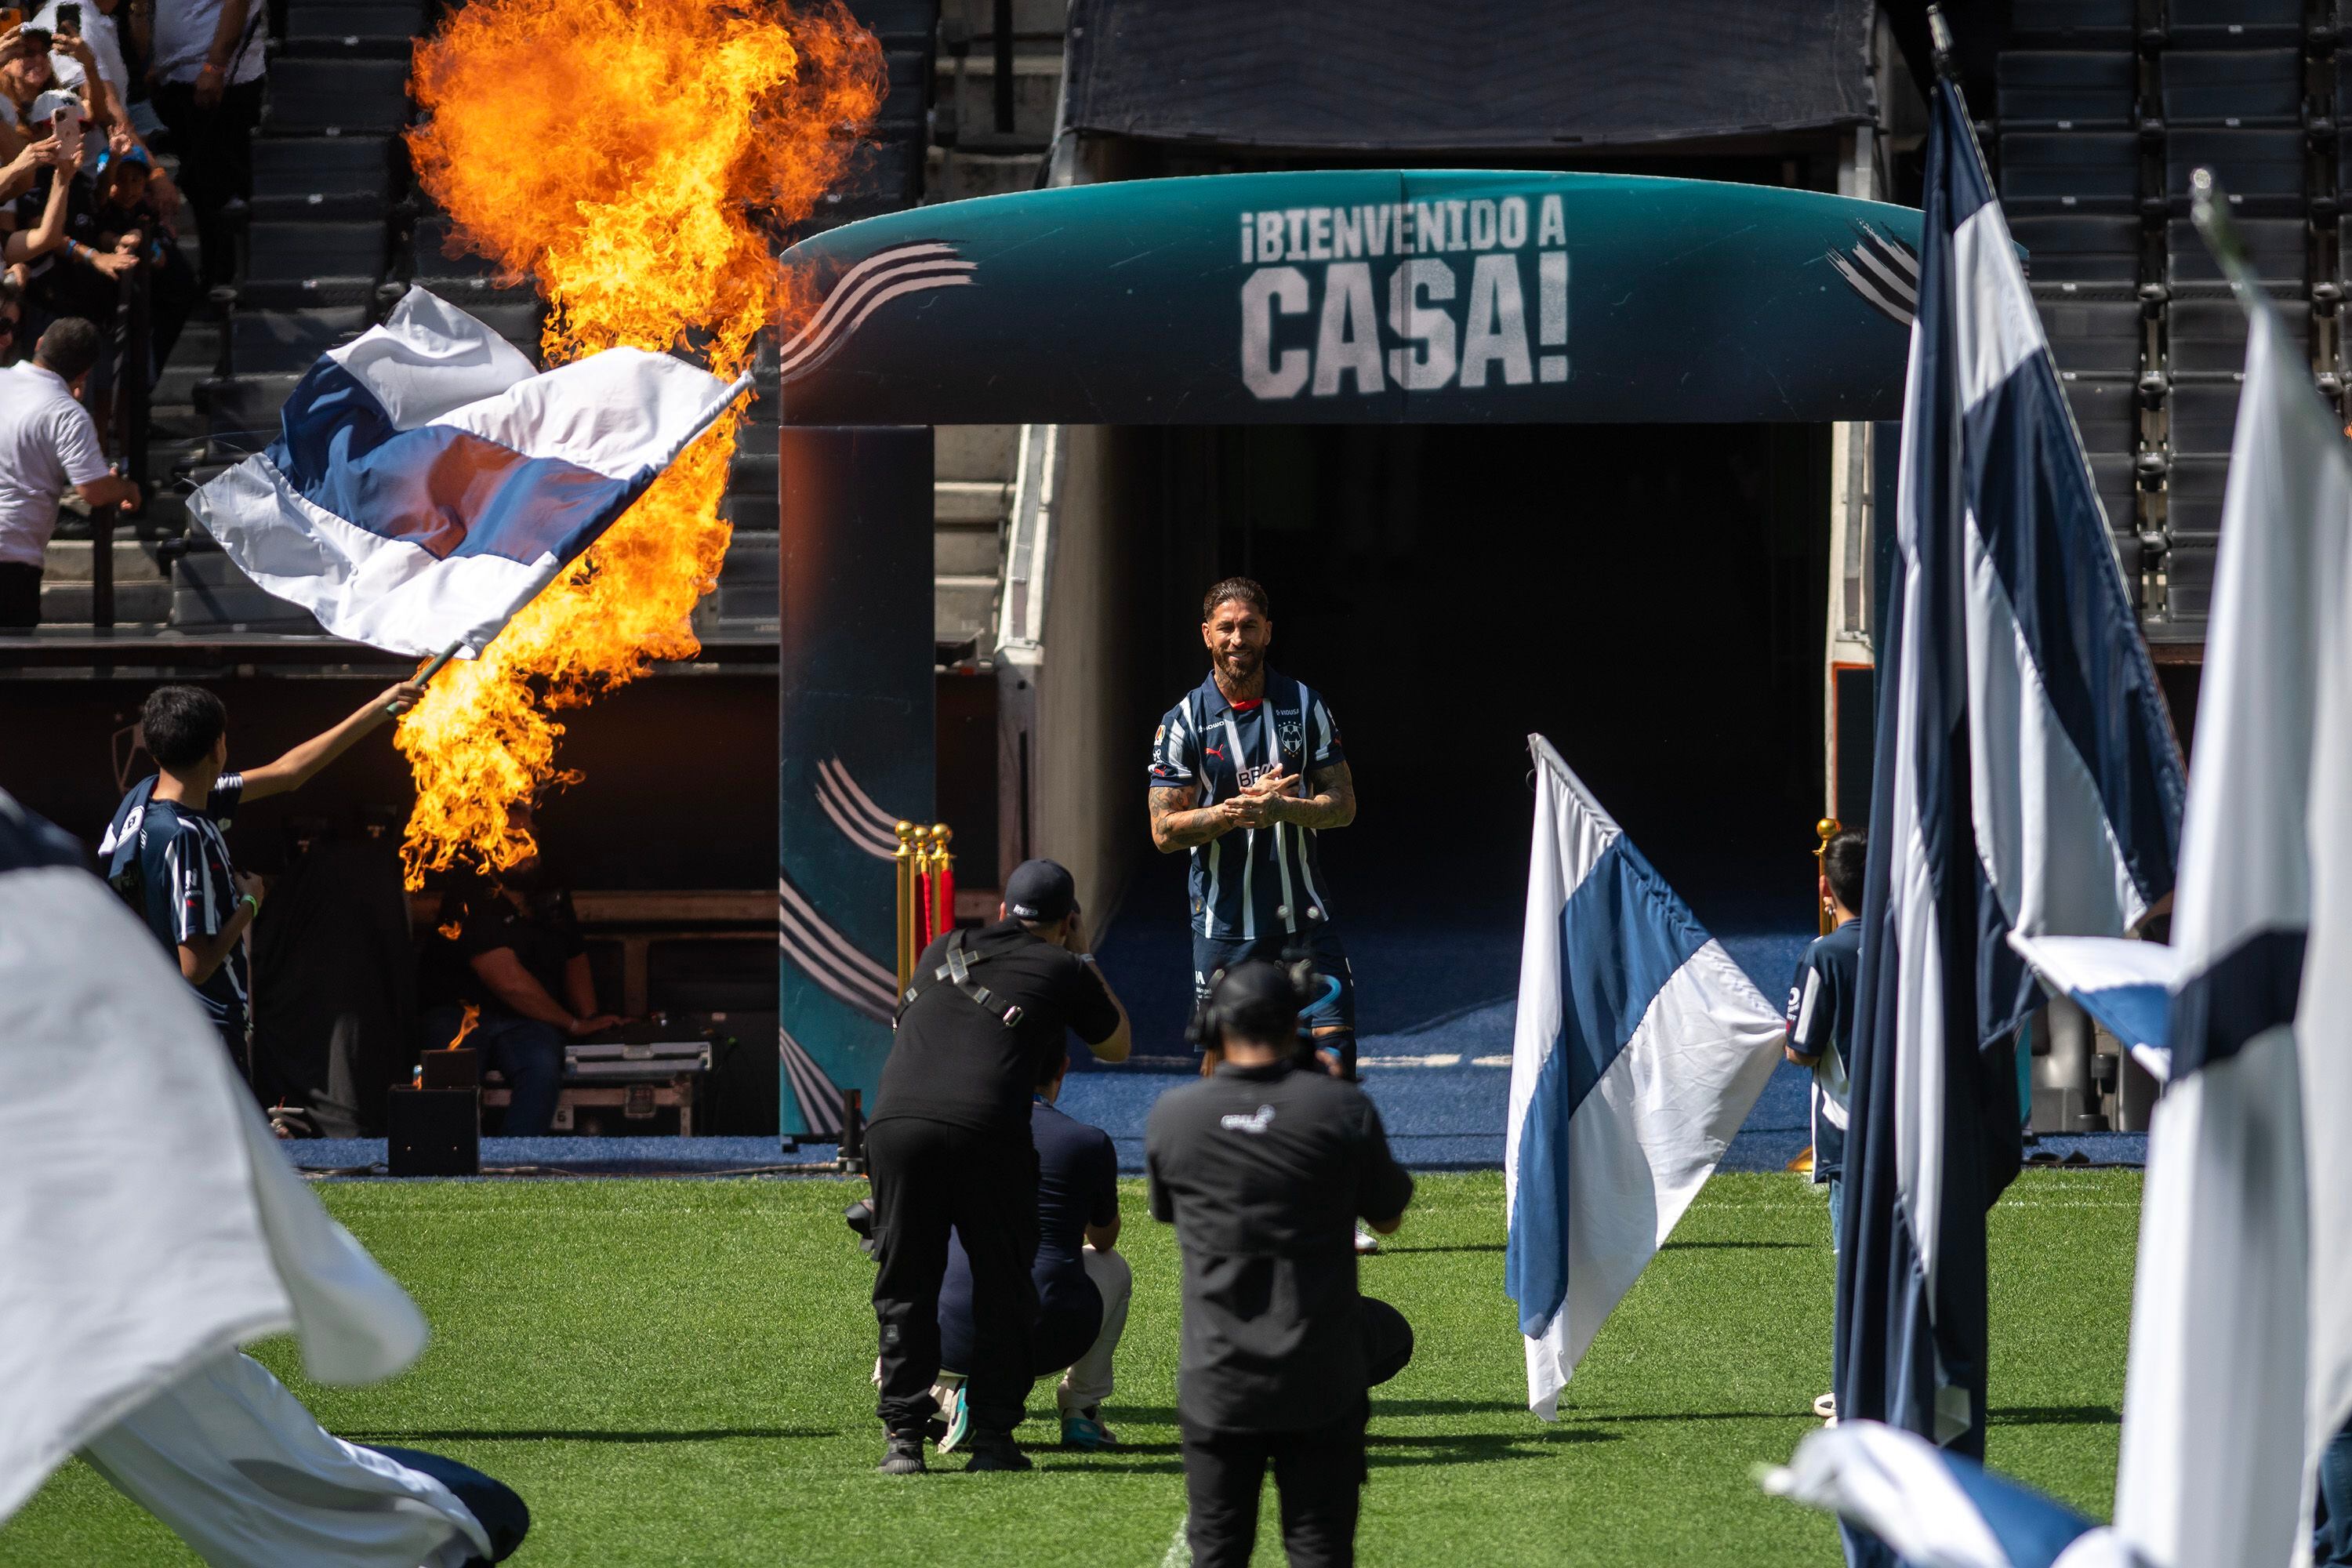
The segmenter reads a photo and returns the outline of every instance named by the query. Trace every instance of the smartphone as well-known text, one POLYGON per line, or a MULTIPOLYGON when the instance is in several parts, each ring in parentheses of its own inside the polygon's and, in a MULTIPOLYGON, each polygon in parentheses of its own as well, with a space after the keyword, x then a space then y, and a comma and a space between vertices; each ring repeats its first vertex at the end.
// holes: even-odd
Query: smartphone
POLYGON ((56 7, 56 31, 79 37, 81 31, 82 5, 70 0, 62 0, 56 7))
POLYGON ((20 26, 25 17, 25 13, 21 8, 11 6, 0 6, 0 33, 20 26))

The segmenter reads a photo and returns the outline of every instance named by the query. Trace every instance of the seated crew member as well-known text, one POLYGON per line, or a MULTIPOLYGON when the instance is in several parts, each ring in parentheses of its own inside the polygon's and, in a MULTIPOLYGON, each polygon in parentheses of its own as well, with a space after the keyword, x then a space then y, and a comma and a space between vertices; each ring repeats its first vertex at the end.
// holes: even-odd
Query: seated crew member
MULTIPOLYGON (((599 1009, 591 968, 567 892, 544 886, 542 860, 536 850, 502 870, 461 879, 446 892, 436 925, 447 942, 438 953, 428 951, 423 986, 425 1039, 428 1048, 446 1046, 459 1033, 467 1003, 479 1007, 477 1024, 465 1043, 481 1051, 484 1065, 505 1077, 511 1095, 501 1131, 505 1136, 544 1136, 551 1131, 562 1087, 564 1043, 593 1035, 623 1021, 599 1009)), ((525 835, 532 828, 530 807, 519 805, 511 814, 525 835)))
POLYGON ((156 688, 143 703, 139 732, 160 771, 134 785, 119 805, 100 845, 100 858, 110 884, 140 913, 177 964, 241 1073, 250 1076, 248 1042, 250 984, 244 940, 267 891, 259 879, 235 871, 225 834, 239 804, 299 789, 362 737, 422 700, 423 687, 404 683, 389 688, 336 725, 266 763, 240 773, 225 771, 228 753, 226 707, 216 694, 204 688, 175 684, 156 688))
POLYGON ((1207 1020, 1224 1053, 1215 1076, 1164 1093, 1148 1120, 1147 1159, 1153 1216, 1176 1223, 1184 1271, 1178 1405, 1189 1507, 1188 1541, 1197 1568, 1226 1568, 1250 1561, 1265 1467, 1275 1466, 1286 1550, 1292 1567, 1352 1564, 1370 1388, 1399 1373, 1412 1355, 1412 1330, 1392 1306, 1359 1295, 1352 1222, 1360 1216, 1384 1236, 1397 1230, 1412 1192, 1412 1179, 1391 1158, 1378 1112, 1360 1089, 1300 1062, 1296 1037, 1302 998, 1287 972, 1255 960, 1227 970, 1213 986, 1207 1020))
POLYGON ((866 1139, 879 1268, 874 1289, 881 1364, 878 1412, 888 1436, 882 1474, 919 1474, 940 1364, 940 1299, 952 1229, 971 1261, 972 1340, 964 1390, 970 1414, 971 1471, 1030 1469, 1014 1439, 1034 1366, 1031 1340, 1038 1302, 1030 1270, 1037 1249, 1039 1157, 1031 1137, 1031 1101, 1045 1060, 1066 1054, 1066 1032, 1075 1032, 1101 1060, 1124 1060, 1131 1047, 1128 1015, 1093 963, 1069 871, 1053 861, 1030 859, 1008 876, 999 921, 974 933, 959 928, 933 941, 919 956, 899 1014, 866 1139))
MULTIPOLYGON (((1031 1112, 1031 1131, 1038 1160, 1037 1248, 1031 1273, 1040 1307, 1032 1333, 1032 1366, 1037 1377, 1063 1372, 1056 1395, 1064 1447, 1091 1451, 1115 1446, 1116 1437, 1101 1422, 1100 1405, 1114 1391, 1113 1358, 1125 1327, 1132 1288, 1132 1270, 1115 1247, 1119 1230, 1117 1152, 1108 1133, 1062 1112, 1057 1106, 1069 1059, 1057 1053, 1046 1059, 1031 1112)), ((946 1427, 938 1449, 951 1452, 970 1428, 961 1370, 972 1363, 975 1343, 971 1263, 961 1247, 951 1240, 939 1305, 942 1371, 940 1390, 946 1427)))

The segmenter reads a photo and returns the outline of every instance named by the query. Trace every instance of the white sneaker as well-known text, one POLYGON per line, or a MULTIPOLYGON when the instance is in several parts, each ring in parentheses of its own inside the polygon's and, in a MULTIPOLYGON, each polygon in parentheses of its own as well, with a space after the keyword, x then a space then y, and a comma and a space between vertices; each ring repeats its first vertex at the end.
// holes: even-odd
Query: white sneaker
POLYGON ((1812 1404, 1812 1413, 1829 1426, 1834 1426, 1838 1422, 1834 1392, 1818 1395, 1812 1404))
POLYGON ((1381 1252, 1381 1244, 1379 1238, 1363 1226, 1359 1226, 1355 1237, 1355 1251, 1360 1256, 1373 1255, 1381 1252))

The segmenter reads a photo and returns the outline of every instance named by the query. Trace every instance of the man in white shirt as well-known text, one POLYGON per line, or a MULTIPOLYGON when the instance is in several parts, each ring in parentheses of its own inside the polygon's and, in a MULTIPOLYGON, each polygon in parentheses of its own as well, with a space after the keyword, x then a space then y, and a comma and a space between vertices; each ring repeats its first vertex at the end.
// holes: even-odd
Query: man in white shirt
POLYGON ((158 0, 153 19, 151 102, 173 133, 181 160, 180 191, 195 215, 206 289, 233 282, 234 235, 222 215, 227 203, 251 195, 251 141, 262 107, 267 7, 246 0, 158 0))
POLYGON ((102 351, 101 335, 89 321, 68 317, 55 321, 40 337, 32 362, 0 370, 0 629, 30 628, 40 621, 40 585, 47 545, 56 528, 59 499, 69 486, 91 507, 135 508, 140 500, 137 484, 110 472, 89 415, 75 398, 102 351))

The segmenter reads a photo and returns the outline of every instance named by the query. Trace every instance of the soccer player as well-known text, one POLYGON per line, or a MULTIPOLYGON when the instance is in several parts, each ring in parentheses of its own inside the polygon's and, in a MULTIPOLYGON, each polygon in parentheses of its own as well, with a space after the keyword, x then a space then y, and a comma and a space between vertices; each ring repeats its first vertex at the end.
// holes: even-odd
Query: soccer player
POLYGON ((244 937, 260 910, 265 889, 259 879, 235 872, 224 832, 239 803, 298 789, 362 737, 422 700, 423 687, 405 682, 388 689, 331 729, 264 764, 241 773, 225 772, 228 753, 226 707, 215 694, 203 688, 169 684, 151 692, 142 710, 141 734, 160 772, 135 785, 118 807, 100 844, 100 856, 110 882, 141 915, 177 963, 239 1070, 251 1077, 248 1042, 250 990, 244 937))
MULTIPOLYGON (((1859 910, 1864 881, 1867 840, 1861 831, 1848 828, 1829 838, 1822 854, 1818 893, 1834 922, 1832 931, 1810 944, 1797 969, 1787 1005, 1787 1059, 1811 1070, 1811 1103, 1813 1142, 1812 1181, 1827 1184, 1832 1248, 1837 1249, 1842 1215, 1842 1160, 1848 1110, 1848 1059, 1853 1031, 1861 940, 1859 910)), ((1835 1420, 1834 1394, 1825 1393, 1814 1401, 1815 1415, 1835 1420)))
MULTIPOLYGON (((1266 667, 1273 630, 1266 591, 1254 580, 1234 576, 1213 584, 1204 596, 1202 635, 1213 665, 1209 678, 1165 714, 1155 739, 1150 774, 1149 810, 1154 845, 1163 853, 1189 850, 1195 1006, 1204 1003, 1216 974, 1249 960, 1311 960, 1323 989, 1302 1014, 1318 1057, 1333 1075, 1353 1079, 1356 1064, 1354 988, 1348 956, 1333 924, 1317 851, 1317 834, 1352 823, 1357 809, 1352 780, 1336 721, 1318 692, 1266 667)), ((1213 1037, 1202 1044, 1202 1076, 1213 1074, 1221 1054, 1213 1037)))

